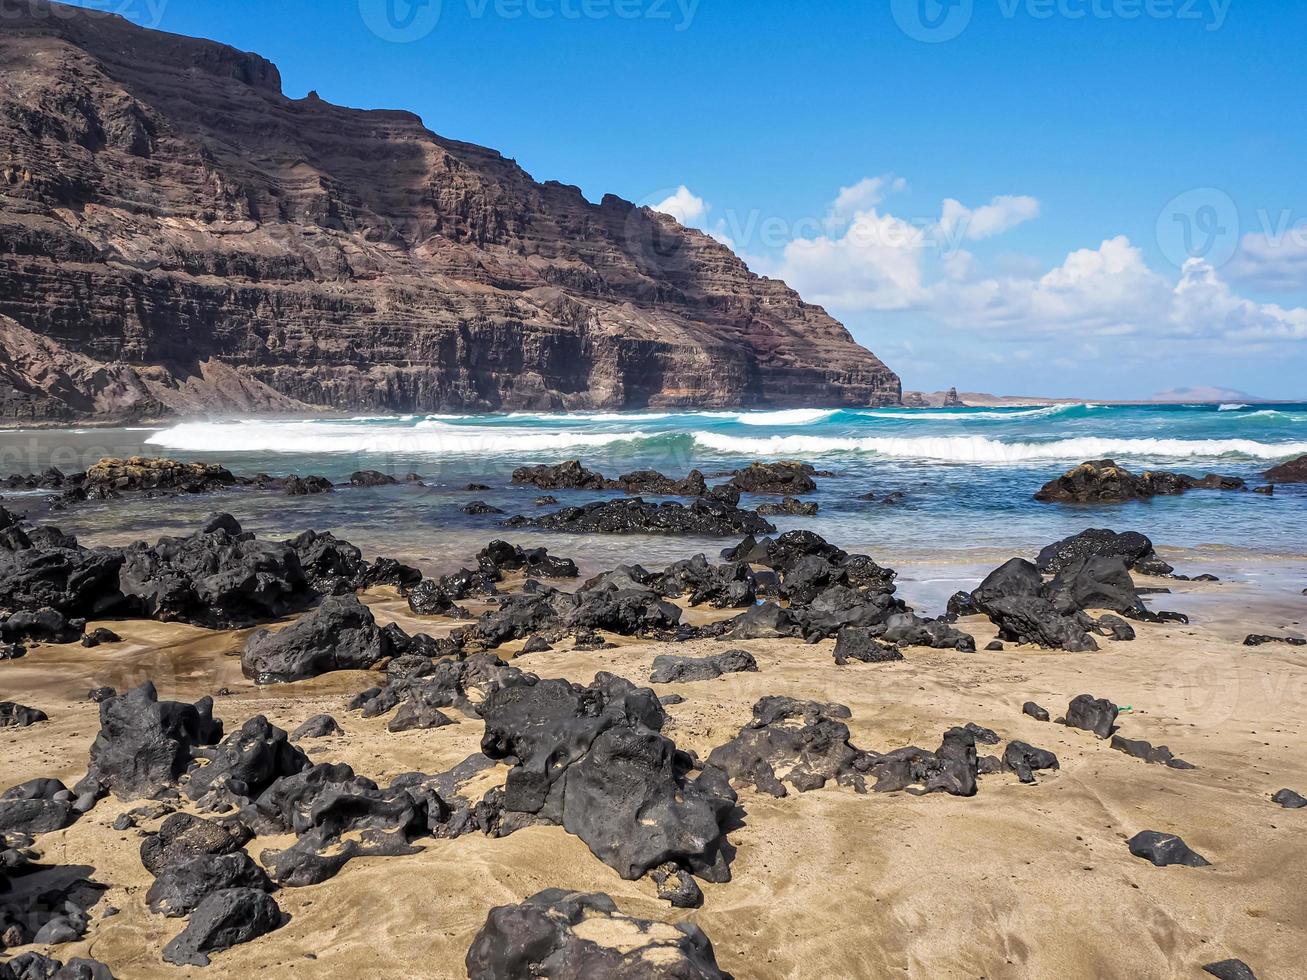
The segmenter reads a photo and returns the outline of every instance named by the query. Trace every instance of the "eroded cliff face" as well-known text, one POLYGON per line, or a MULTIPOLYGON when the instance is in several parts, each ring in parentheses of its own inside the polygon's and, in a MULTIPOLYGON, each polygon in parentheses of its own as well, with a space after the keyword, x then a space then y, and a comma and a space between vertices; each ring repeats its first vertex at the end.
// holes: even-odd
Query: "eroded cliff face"
POLYGON ((277 68, 262 58, 210 42, 151 32, 103 14, 28 0, 0 0, 0 312, 37 337, 0 329, 0 403, 44 401, 49 414, 95 415, 200 409, 285 410, 314 407, 385 410, 891 404, 900 398, 899 379, 831 317, 778 281, 755 277, 727 248, 669 218, 611 196, 591 205, 574 186, 538 182, 495 151, 438 137, 409 112, 355 110, 282 96, 277 68), (41 353, 72 378, 100 370, 117 379, 109 389, 82 386, 77 397, 22 395, 41 353))

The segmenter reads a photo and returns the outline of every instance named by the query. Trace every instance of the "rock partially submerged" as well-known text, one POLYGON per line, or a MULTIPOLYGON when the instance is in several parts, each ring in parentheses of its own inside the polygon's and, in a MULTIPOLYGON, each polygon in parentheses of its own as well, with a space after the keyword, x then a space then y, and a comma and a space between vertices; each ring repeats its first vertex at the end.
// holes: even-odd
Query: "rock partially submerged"
POLYGON ((1239 478, 1209 474, 1202 478, 1162 471, 1149 471, 1136 475, 1109 459, 1084 462, 1046 485, 1034 496, 1036 500, 1045 502, 1100 503, 1144 499, 1165 495, 1176 495, 1195 489, 1244 491, 1248 489, 1246 482, 1239 478))
POLYGON ((818 473, 811 465, 793 461, 782 461, 773 463, 756 462, 745 468, 734 471, 730 484, 744 493, 784 495, 788 497, 799 496, 816 491, 816 484, 812 477, 818 473))
POLYGON ((523 980, 530 977, 544 977, 603 980, 725 980, 726 976, 717 966, 711 942, 698 927, 687 923, 666 925, 623 915, 609 896, 550 889, 538 893, 519 904, 494 908, 468 950, 465 963, 469 980, 523 980))
POLYGON ((1082 560, 1096 557, 1119 558, 1127 569, 1145 575, 1164 577, 1173 574, 1174 568, 1157 556, 1152 541, 1144 535, 1137 532, 1118 533, 1107 529, 1089 529, 1048 546, 1039 553, 1035 563, 1041 573, 1055 575, 1082 560))
POLYGON ((1307 454, 1274 466, 1265 472, 1265 479, 1272 484, 1307 483, 1307 454))
POLYGON ((216 464, 186 463, 166 458, 134 456, 126 459, 112 458, 102 459, 87 470, 82 486, 84 490, 93 495, 103 495, 109 492, 162 491, 200 493, 234 485, 237 481, 235 476, 224 467, 216 464))
POLYGON ((697 498, 687 505, 677 502, 649 503, 637 497, 593 502, 580 507, 568 507, 554 513, 536 517, 517 516, 503 523, 508 527, 531 527, 576 533, 621 534, 672 534, 717 537, 774 532, 775 527, 754 511, 743 510, 727 501, 706 497, 697 498))
POLYGON ((793 497, 785 497, 783 501, 779 503, 764 504, 757 509, 758 514, 765 516, 796 516, 809 517, 816 516, 819 511, 819 505, 815 502, 805 502, 793 497))
POLYGON ((560 464, 552 465, 543 464, 515 469, 511 477, 512 484, 527 485, 543 490, 583 489, 590 490, 607 489, 608 482, 602 475, 584 467, 579 460, 570 460, 560 464))

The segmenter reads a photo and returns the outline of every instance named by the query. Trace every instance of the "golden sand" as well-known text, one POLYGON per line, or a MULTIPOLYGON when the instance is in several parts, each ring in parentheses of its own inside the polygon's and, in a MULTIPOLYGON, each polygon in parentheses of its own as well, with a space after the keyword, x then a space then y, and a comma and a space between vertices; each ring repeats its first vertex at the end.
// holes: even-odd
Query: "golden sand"
MULTIPOLYGON (((857 793, 835 786, 778 800, 744 790, 745 827, 730 834, 737 851, 730 884, 706 885, 703 909, 679 912, 656 899, 651 881, 625 882, 560 828, 533 827, 503 839, 424 840, 415 856, 353 860, 330 882, 276 894, 291 922, 273 934, 216 955, 207 970, 164 965, 160 950, 185 924, 148 913, 143 900, 151 879, 139 860, 140 831, 113 831, 114 817, 136 805, 107 799, 71 828, 39 838, 37 848, 52 862, 88 865, 108 888, 85 941, 55 948, 55 956, 91 955, 108 963, 121 980, 158 977, 463 978, 463 956, 490 909, 552 887, 608 892, 627 914, 667 922, 694 920, 710 935, 721 966, 741 980, 865 978, 1190 978, 1211 961, 1241 957, 1265 980, 1306 977, 1307 909, 1301 894, 1307 858, 1307 811, 1285 811, 1268 800, 1282 786, 1307 791, 1307 650, 1274 645, 1250 650, 1220 631, 1201 626, 1142 626, 1136 643, 1105 644, 1099 655, 1010 649, 999 654, 909 650, 903 663, 835 667, 829 642, 812 646, 792 641, 698 642, 677 646, 624 642, 617 650, 548 652, 523 658, 520 667, 585 683, 604 669, 644 682, 657 653, 701 655, 741 646, 756 655, 761 671, 658 689, 688 699, 669 710, 668 736, 702 756, 737 732, 761 696, 775 694, 847 704, 855 745, 881 751, 912 744, 934 749, 946 728, 971 721, 1057 753, 1062 768, 1025 787, 1010 775, 984 776, 976 798, 857 793), (1134 708, 1122 717, 1122 735, 1163 745, 1200 768, 1188 772, 1147 765, 1084 733, 1025 717, 1021 704, 1034 699, 1056 716, 1081 692, 1134 708), (1209 869, 1158 868, 1129 855, 1124 841, 1146 828, 1179 834, 1213 863, 1209 869), (106 904, 122 910, 110 919, 97 917, 106 904)), ((99 722, 84 692, 99 683, 125 687, 151 677, 164 697, 192 698, 229 688, 215 706, 230 730, 260 711, 288 730, 320 711, 335 715, 346 735, 301 743, 315 760, 343 762, 383 784, 406 771, 442 772, 478 749, 482 725, 451 710, 460 725, 391 735, 384 719, 344 712, 346 698, 379 680, 376 674, 344 673, 260 691, 239 674, 240 633, 217 634, 180 625, 112 623, 127 642, 95 649, 44 647, 0 668, 4 697, 44 709, 52 721, 23 730, 0 730, 1 786, 40 776, 80 779, 99 722)), ((368 596, 380 619, 427 630, 392 593, 368 596)), ((961 623, 983 647, 994 635, 988 621, 961 623)), ((290 839, 259 838, 248 847, 253 857, 290 839)))

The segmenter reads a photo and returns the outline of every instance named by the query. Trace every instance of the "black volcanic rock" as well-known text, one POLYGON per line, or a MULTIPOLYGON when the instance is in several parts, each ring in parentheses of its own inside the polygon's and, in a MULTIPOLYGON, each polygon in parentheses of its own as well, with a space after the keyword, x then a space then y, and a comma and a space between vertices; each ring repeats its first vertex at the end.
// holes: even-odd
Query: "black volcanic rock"
POLYGON ((209 966, 209 954, 220 952, 242 943, 248 942, 280 927, 286 919, 273 897, 258 888, 236 887, 214 892, 206 896, 197 906, 184 930, 164 947, 163 960, 178 965, 209 966))
POLYGON ((1148 860, 1159 868, 1176 864, 1196 868, 1209 866, 1210 862, 1187 846, 1179 836, 1153 831, 1144 831, 1129 840, 1128 845, 1131 854, 1148 860))
POLYGON ((9 701, 1 701, 0 706, 0 728, 17 727, 25 728, 48 720, 48 716, 44 711, 9 701))
POLYGON ((1280 464, 1266 471, 1264 475, 1271 484, 1300 483, 1307 483, 1307 454, 1280 464))
POLYGON ((1035 495, 1035 499, 1044 502, 1083 503, 1116 502, 1179 494, 1195 489, 1230 490, 1242 491, 1249 489, 1242 479, 1211 474, 1201 478, 1161 471, 1148 471, 1137 475, 1114 462, 1106 459, 1083 463, 1047 484, 1035 495))
POLYGON ((1035 563, 1042 573, 1055 575, 1078 560, 1093 557, 1119 557, 1128 569, 1147 575, 1164 576, 1172 574, 1175 569, 1157 557, 1152 541, 1144 535, 1137 532, 1118 533, 1107 529, 1089 529, 1048 546, 1039 553, 1035 563))
POLYGON ((684 683, 713 680, 727 673, 758 672, 758 666, 754 657, 744 650, 729 650, 723 653, 701 658, 692 658, 669 655, 659 655, 654 659, 650 682, 656 684, 684 683))
POLYGON ((1307 808, 1307 798, 1292 790, 1286 788, 1278 791, 1271 797, 1272 801, 1286 809, 1298 809, 1307 808))
POLYGON ((1203 971, 1221 980, 1258 980, 1250 967, 1241 960, 1232 959, 1207 964, 1203 967, 1203 971))
POLYGON ((899 379, 832 318, 776 280, 757 277, 729 249, 672 218, 609 195, 592 205, 575 186, 535 180, 494 150, 439 137, 410 112, 357 110, 282 95, 278 70, 264 59, 208 41, 152 32, 94 9, 51 13, 44 0, 5 0, 0 51, 0 170, 24 177, 7 183, 0 216, 0 325, 0 381, 18 394, 0 403, 0 412, 54 417, 105 414, 139 416, 194 409, 295 411, 309 405, 358 410, 626 408, 650 405, 897 405, 899 379), (66 213, 97 215, 94 221, 64 222, 66 213), (161 214, 187 232, 167 231, 161 214))
POLYGON ((192 705, 169 701, 159 701, 153 684, 148 681, 139 687, 100 703, 101 728, 91 747, 88 776, 76 789, 79 794, 103 788, 126 800, 152 796, 163 788, 173 785, 189 766, 196 746, 214 745, 222 736, 222 722, 212 717, 213 699, 206 697, 192 705))
POLYGON ((1081 729, 1092 733, 1101 739, 1108 739, 1114 733, 1119 712, 1118 706, 1106 699, 1096 699, 1087 694, 1082 694, 1073 699, 1068 708, 1064 723, 1069 727, 1081 729))
POLYGON ((664 925, 623 915, 608 895, 570 892, 554 888, 538 893, 519 904, 493 908, 467 953, 465 964, 469 980, 524 980, 531 977, 553 977, 563 980, 726 980, 727 975, 718 968, 710 940, 693 924, 664 925))
POLYGON ((772 494, 794 497, 816 491, 816 484, 812 478, 816 470, 808 464, 789 461, 772 463, 754 463, 745 468, 735 471, 730 482, 732 486, 745 493, 772 494))
POLYGON ((372 612, 351 593, 345 596, 332 596, 292 625, 276 632, 262 630, 248 637, 241 659, 243 673, 259 684, 282 683, 309 678, 332 671, 369 669, 394 651, 389 635, 377 627, 372 612))
POLYGON ((518 516, 503 523, 509 527, 532 527, 576 533, 625 534, 675 534, 714 537, 723 537, 771 532, 776 528, 755 512, 741 509, 719 500, 701 496, 687 505, 678 502, 650 503, 638 498, 594 502, 581 507, 569 507, 555 513, 534 518, 518 516))

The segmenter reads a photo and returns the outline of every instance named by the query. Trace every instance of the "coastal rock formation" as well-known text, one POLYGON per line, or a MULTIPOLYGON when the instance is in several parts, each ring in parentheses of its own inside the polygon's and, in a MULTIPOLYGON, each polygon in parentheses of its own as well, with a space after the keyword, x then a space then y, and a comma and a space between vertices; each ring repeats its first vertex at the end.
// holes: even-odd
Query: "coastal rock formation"
POLYGON ((143 30, 118 17, 31 0, 0 1, 0 408, 7 417, 153 416, 183 410, 304 411, 313 406, 400 411, 676 406, 849 405, 898 404, 900 380, 832 318, 779 281, 757 277, 726 247, 669 217, 609 195, 592 205, 575 186, 537 182, 498 152, 435 135, 411 112, 355 110, 282 94, 279 70, 263 58, 207 41, 143 30))
POLYGON ((1146 536, 1137 532, 1118 533, 1107 529, 1089 529, 1050 545, 1040 551, 1035 563, 1041 573, 1055 575, 1079 560, 1094 557, 1120 557, 1126 568, 1145 575, 1168 576, 1174 572, 1174 568, 1159 558, 1150 539, 1146 536))
POLYGON ((1264 477, 1272 484, 1299 483, 1307 483, 1307 454, 1278 465, 1265 472, 1264 477))
POLYGON ((537 893, 520 904, 493 908, 467 954, 466 965, 469 980, 519 980, 526 977, 597 978, 608 980, 725 980, 726 975, 717 966, 711 943, 699 928, 687 922, 671 926, 623 915, 609 896, 552 889, 537 893))
POLYGON ((1247 484, 1240 478, 1209 474, 1201 478, 1164 471, 1147 471, 1137 475, 1109 459, 1084 462, 1046 485, 1035 496, 1036 500, 1044 502, 1089 503, 1114 502, 1181 494, 1194 489, 1229 490, 1240 491, 1247 490, 1247 484))
POLYGON ((637 498, 593 502, 582 507, 567 507, 555 513, 533 518, 518 516, 504 522, 507 527, 532 527, 576 533, 625 534, 677 534, 716 537, 766 533, 776 529, 756 512, 745 510, 718 499, 699 497, 687 505, 677 502, 649 503, 637 498))

